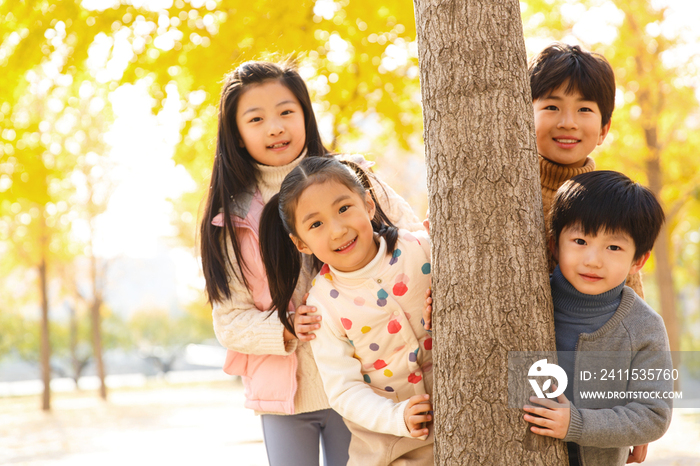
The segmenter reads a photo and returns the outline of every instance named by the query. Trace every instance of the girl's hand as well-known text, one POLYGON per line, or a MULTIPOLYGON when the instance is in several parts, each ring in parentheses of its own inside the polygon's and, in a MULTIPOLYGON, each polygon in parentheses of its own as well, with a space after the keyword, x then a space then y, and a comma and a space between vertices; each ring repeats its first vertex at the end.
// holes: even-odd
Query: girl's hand
POLYGON ((420 437, 429 434, 429 429, 424 425, 433 419, 430 413, 432 411, 432 406, 429 400, 429 395, 416 395, 409 398, 409 401, 404 412, 404 421, 412 437, 420 437))
MULTIPOLYGON (((570 403, 563 393, 557 399, 558 403, 550 399, 542 399, 535 397, 530 397, 531 402, 539 404, 544 407, 538 407, 525 405, 523 409, 527 412, 536 415, 524 414, 524 420, 535 425, 530 430, 536 434, 561 439, 565 438, 570 424, 570 403)), ((556 386, 552 387, 556 390, 556 386)))
POLYGON ((297 337, 284 327, 283 334, 283 338, 285 342, 286 343, 287 343, 297 338, 297 337))
POLYGON ((423 325, 426 330, 431 331, 432 325, 431 319, 432 315, 432 305, 431 288, 428 288, 425 294, 426 299, 425 300, 425 306, 422 313, 423 319, 423 325))
POLYGON ((316 308, 305 304, 308 297, 308 292, 303 298, 302 304, 297 308, 294 317, 294 327, 297 337, 300 341, 309 341, 316 338, 315 333, 310 333, 320 328, 321 315, 308 315, 316 312, 316 308))

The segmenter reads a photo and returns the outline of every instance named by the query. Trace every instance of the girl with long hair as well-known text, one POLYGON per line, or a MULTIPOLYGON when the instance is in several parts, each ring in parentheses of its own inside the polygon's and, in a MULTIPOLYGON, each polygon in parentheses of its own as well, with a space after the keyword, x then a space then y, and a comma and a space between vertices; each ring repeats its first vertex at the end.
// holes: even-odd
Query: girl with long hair
MULTIPOLYGON (((246 406, 261 415, 264 437, 269 461, 272 466, 296 464, 311 465, 318 464, 320 438, 326 465, 346 465, 350 435, 340 417, 330 408, 308 341, 315 337, 309 332, 321 326, 319 318, 307 314, 314 309, 304 305, 304 297, 314 273, 312 261, 303 260, 296 287, 284 309, 292 313, 287 328, 277 314, 268 312, 271 306, 270 291, 260 255, 259 238, 260 218, 264 205, 278 192, 283 179, 304 159, 333 157, 322 143, 306 85, 292 65, 266 62, 245 62, 225 77, 219 107, 216 152, 208 196, 200 229, 202 264, 208 297, 213 307, 214 328, 218 341, 228 349, 224 370, 231 374, 241 376, 245 388, 246 406)), ((379 191, 390 207, 388 212, 391 219, 409 228, 421 228, 420 223, 406 202, 387 186, 381 186, 379 191)))

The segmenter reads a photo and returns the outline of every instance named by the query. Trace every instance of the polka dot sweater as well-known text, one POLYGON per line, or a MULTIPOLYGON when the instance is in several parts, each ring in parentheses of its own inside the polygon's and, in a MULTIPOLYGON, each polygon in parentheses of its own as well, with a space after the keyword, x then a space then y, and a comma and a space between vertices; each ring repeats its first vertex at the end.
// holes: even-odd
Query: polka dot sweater
POLYGON ((387 253, 387 244, 381 237, 377 256, 361 270, 344 274, 325 264, 313 281, 308 303, 316 307, 323 317, 322 325, 311 344, 315 359, 331 406, 345 418, 375 432, 410 437, 403 415, 407 401, 413 395, 432 393, 432 338, 424 329, 421 322, 425 291, 430 287, 430 245, 427 233, 401 230, 394 253, 387 253))

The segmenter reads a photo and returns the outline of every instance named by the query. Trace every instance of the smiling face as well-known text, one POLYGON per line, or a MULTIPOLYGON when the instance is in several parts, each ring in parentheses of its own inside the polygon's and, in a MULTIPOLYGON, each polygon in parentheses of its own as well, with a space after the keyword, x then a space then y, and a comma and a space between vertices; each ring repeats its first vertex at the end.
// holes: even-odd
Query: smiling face
POLYGON ((585 164, 586 158, 598 145, 602 144, 610 129, 610 122, 601 127, 602 118, 597 102, 585 100, 579 91, 575 90, 569 94, 564 93, 569 83, 565 82, 558 88, 533 102, 538 153, 547 160, 569 168, 576 168, 581 167, 585 164))
POLYGON ((596 295, 604 293, 618 286, 625 281, 628 275, 637 273, 649 257, 649 251, 634 261, 635 251, 635 245, 633 240, 628 234, 620 232, 612 233, 600 230, 597 235, 587 235, 577 227, 565 227, 560 235, 558 244, 553 252, 559 263, 560 269, 563 275, 579 292, 590 295, 596 295))
POLYGON ((297 158, 305 148, 306 142, 304 114, 302 107, 298 100, 289 89, 278 81, 270 81, 260 84, 253 85, 243 92, 239 99, 236 114, 236 122, 241 138, 240 143, 258 163, 270 166, 280 166, 288 164, 297 158))
POLYGON ((315 255, 319 260, 332 266, 343 273, 358 270, 371 262, 378 252, 378 247, 375 241, 371 221, 375 212, 375 205, 368 193, 363 197, 340 182, 332 180, 321 183, 315 183, 306 188, 299 198, 295 212, 295 227, 298 237, 290 235, 300 252, 315 255))

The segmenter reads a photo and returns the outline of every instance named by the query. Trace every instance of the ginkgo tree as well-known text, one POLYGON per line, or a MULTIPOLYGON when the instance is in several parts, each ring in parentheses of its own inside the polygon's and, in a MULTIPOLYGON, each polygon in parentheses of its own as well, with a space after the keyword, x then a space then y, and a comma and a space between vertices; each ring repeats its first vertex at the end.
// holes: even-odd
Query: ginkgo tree
POLYGON ((13 147, 5 143, 3 159, 5 174, 12 188, 5 191, 0 206, 0 239, 13 245, 2 257, 8 262, 35 270, 38 283, 38 292, 41 315, 41 354, 42 376, 45 388, 41 406, 47 411, 50 407, 49 385, 50 381, 50 346, 48 318, 49 312, 49 294, 50 268, 53 261, 65 261, 78 252, 69 247, 67 222, 68 206, 65 201, 73 188, 64 182, 65 165, 71 163, 69 158, 56 157, 61 147, 55 145, 49 136, 42 141, 41 134, 42 96, 29 93, 25 101, 24 115, 18 112, 12 115, 18 120, 14 127, 20 130, 19 135, 14 128, 3 130, 4 139, 17 140, 13 147), (14 156, 14 146, 21 150, 21 159, 14 156))
MULTIPOLYGON (((67 110, 77 103, 76 80, 85 67, 88 51, 96 36, 111 32, 112 14, 118 14, 118 10, 98 17, 83 9, 79 1, 45 2, 5 2, 0 5, 0 85, 0 208, 0 240, 5 244, 11 244, 3 258, 20 269, 34 269, 38 292, 33 293, 41 312, 41 364, 44 387, 42 409, 50 410, 50 357, 49 312, 52 302, 50 284, 57 276, 53 265, 68 262, 83 252, 80 243, 73 240, 70 227, 76 213, 70 204, 76 189, 69 175, 75 170, 80 155, 79 150, 71 150, 80 134, 72 132, 85 115, 76 115, 67 110)), ((82 134, 88 139, 96 135, 82 134)))

